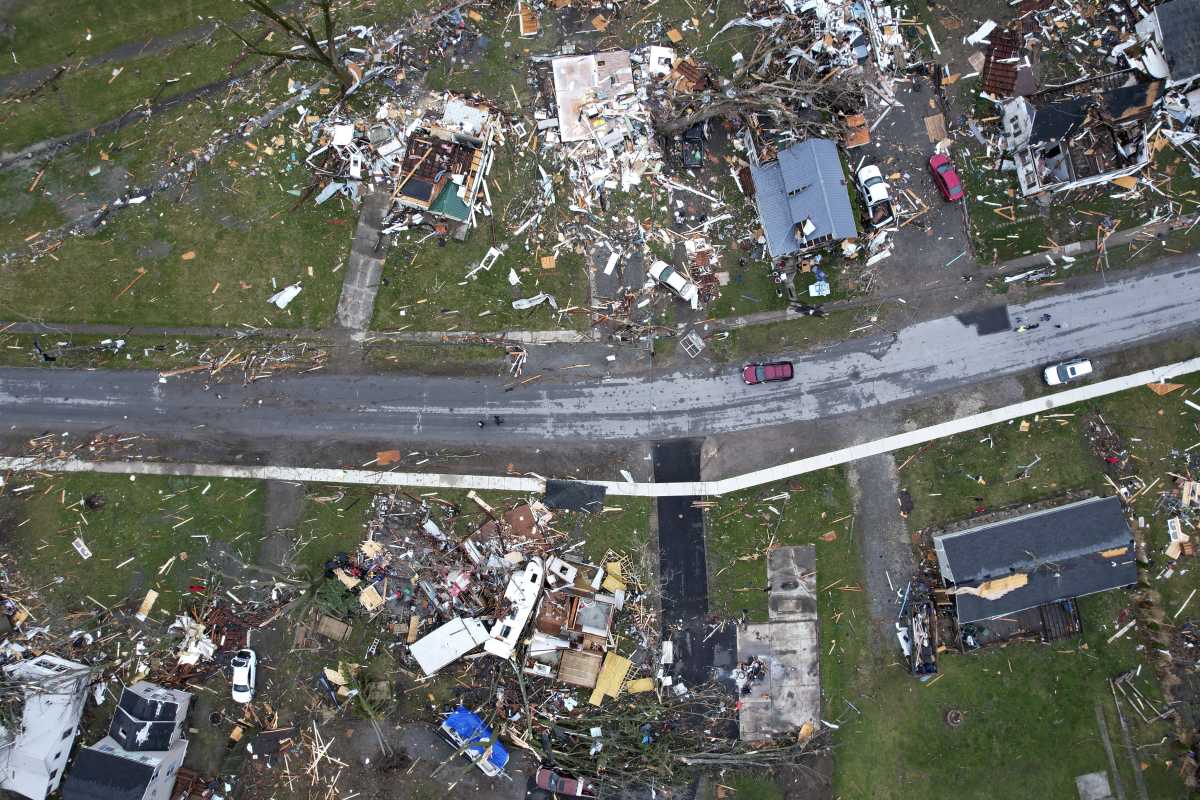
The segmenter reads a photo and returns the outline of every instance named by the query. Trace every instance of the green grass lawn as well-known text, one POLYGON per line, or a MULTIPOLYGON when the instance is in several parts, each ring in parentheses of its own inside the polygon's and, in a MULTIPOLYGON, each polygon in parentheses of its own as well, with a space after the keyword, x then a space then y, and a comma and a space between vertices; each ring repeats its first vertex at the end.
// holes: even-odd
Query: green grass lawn
MULTIPOLYGON (((823 717, 841 726, 833 734, 835 767, 834 796, 847 797, 900 798, 918 795, 933 798, 989 797, 993 798, 1072 797, 1075 775, 1108 769, 1094 708, 1100 703, 1126 792, 1133 792, 1132 770, 1122 748, 1107 679, 1144 664, 1142 690, 1157 696, 1148 662, 1136 652, 1136 641, 1131 636, 1106 645, 1118 613, 1131 604, 1125 592, 1111 592, 1079 600, 1085 633, 1079 641, 1065 640, 1051 644, 1015 643, 967 654, 945 653, 940 658, 941 676, 928 683, 918 682, 899 662, 899 649, 874 650, 867 645, 871 634, 867 598, 862 592, 843 590, 862 585, 858 538, 841 535, 835 543, 818 547, 817 574, 822 645, 821 662, 823 717), (966 721, 957 729, 946 724, 947 711, 962 711, 966 721)), ((1134 729, 1134 743, 1148 745, 1139 758, 1149 764, 1144 773, 1152 797, 1182 796, 1167 761, 1179 756, 1167 747, 1152 747, 1168 731, 1165 723, 1134 729)), ((930 520, 946 523, 958 513, 951 507, 925 511, 930 520)), ((996 462, 1012 464, 1024 457, 1014 448, 996 462)), ((856 537, 873 536, 873 531, 859 530, 856 537)))
POLYGON ((1194 375, 1173 380, 1186 387, 1160 398, 1147 389, 1136 389, 1107 398, 1098 406, 1105 421, 1124 438, 1133 458, 1132 467, 1148 485, 1158 480, 1151 490, 1139 496, 1133 506, 1134 517, 1146 519, 1147 527, 1140 532, 1153 558, 1151 587, 1160 594, 1169 619, 1181 622, 1200 614, 1200 608, 1188 607, 1184 614, 1176 618, 1175 613, 1193 589, 1200 589, 1200 572, 1188 557, 1182 560, 1172 577, 1157 577, 1166 565, 1164 550, 1169 541, 1166 528, 1166 512, 1158 508, 1161 491, 1175 491, 1174 475, 1186 474, 1188 457, 1195 455, 1200 447, 1192 447, 1200 442, 1200 414, 1184 404, 1184 399, 1200 400, 1195 392, 1200 388, 1200 376, 1194 375))
POLYGON ((503 347, 471 344, 410 342, 385 343, 369 345, 367 351, 367 360, 379 370, 406 373, 413 372, 429 375, 492 375, 505 374, 509 363, 503 347))
MULTIPOLYGON (((1021 198, 1015 174, 995 169, 996 156, 989 157, 973 142, 967 141, 956 150, 955 158, 966 189, 970 230, 979 263, 985 267, 994 260, 1003 261, 1079 241, 1095 241, 1098 224, 1108 217, 1118 222, 1118 228, 1124 230, 1148 222, 1163 199, 1159 193, 1143 188, 1140 199, 1116 199, 1125 189, 1109 183, 1051 195, 1051 203, 1043 209, 1033 198, 1021 198), (997 207, 1006 213, 1002 216, 995 211, 997 207)), ((1194 213, 1200 205, 1200 177, 1196 177, 1186 159, 1169 145, 1156 152, 1150 167, 1138 175, 1178 201, 1187 213, 1194 213)), ((1158 246, 1151 246, 1134 258, 1129 256, 1136 248, 1125 251, 1121 264, 1143 263, 1160 254, 1158 246)), ((1084 262, 1091 263, 1093 256, 1082 256, 1073 268, 1078 270, 1084 262)), ((1192 242, 1180 242, 1186 251, 1192 242)))
MULTIPOLYGON (((243 354, 262 352, 282 340, 251 337, 239 340, 231 336, 217 338, 153 335, 114 336, 45 334, 36 337, 29 334, 0 333, 0 365, 38 367, 49 369, 70 368, 146 369, 164 371, 194 366, 202 361, 219 361, 232 351, 243 354), (104 340, 123 339, 126 345, 116 353, 107 349, 91 350, 104 340), (35 337, 43 348, 53 354, 58 347, 63 349, 52 363, 45 362, 35 347, 35 337), (70 351, 69 347, 87 348, 70 351)), ((307 342, 289 341, 289 345, 298 349, 305 346, 316 348, 324 346, 324 342, 313 340, 307 342)), ((237 365, 232 369, 219 375, 225 380, 240 379, 237 365)))
POLYGON ((123 45, 138 45, 203 24, 201 17, 220 16, 236 19, 246 16, 244 8, 231 0, 179 0, 172 2, 157 0, 37 0, 37 2, 15 3, 16 9, 3 15, 12 27, 0 40, 0 51, 5 55, 0 61, 0 75, 6 75, 53 63, 72 62, 103 55, 123 45))
MULTIPOLYGON (((289 115, 244 141, 236 140, 207 164, 201 159, 210 141, 250 114, 259 114, 286 97, 288 79, 311 80, 314 71, 300 65, 249 81, 65 151, 45 165, 29 164, 0 177, 1 246, 18 255, 0 271, 0 317, 154 325, 278 325, 284 327, 324 327, 331 322, 358 213, 339 198, 317 208, 310 199, 293 208, 311 179, 289 115), (36 235, 82 213, 85 202, 96 205, 113 200, 129 187, 153 184, 164 169, 181 170, 188 162, 198 165, 195 177, 155 196, 139 206, 113 211, 96 234, 69 239, 35 263, 23 256, 23 244, 30 236, 40 246, 49 241, 36 235), (300 280, 304 290, 285 312, 265 303, 274 290, 300 280), (116 296, 139 275, 138 268, 147 271, 124 295, 116 296)), ((132 76, 127 70, 112 85, 132 76)))
MULTIPOLYGON (((1149 237, 1122 245, 1108 247, 1108 259, 1104 264, 1105 269, 1118 269, 1135 266, 1160 258, 1195 252, 1200 248, 1200 227, 1192 229, 1190 233, 1185 229, 1171 232, 1163 239, 1149 237)), ((1084 269, 1095 269, 1095 254, 1089 254, 1082 259, 1084 269)))
MULTIPOLYGON (((171 52, 70 72, 34 96, 0 107, 0 124, 6 131, 3 149, 14 152, 36 142, 88 129, 121 116, 148 103, 161 102, 229 76, 231 67, 244 47, 230 33, 218 32, 212 42, 203 41, 183 46, 171 52), (115 69, 121 69, 120 75, 112 76, 115 69)), ((242 71, 255 62, 242 64, 242 71)))
MULTIPOLYGON (((1159 508, 1160 492, 1175 491, 1174 476, 1187 473, 1188 448, 1200 442, 1200 415, 1184 404, 1200 386, 1200 376, 1187 376, 1174 380, 1185 387, 1162 398, 1143 387, 1052 412, 1071 417, 1029 417, 1030 429, 1023 433, 1018 421, 948 438, 897 453, 897 464, 909 463, 899 472, 901 485, 910 491, 915 505, 907 523, 913 531, 969 518, 980 505, 989 511, 1053 497, 1075 490, 1087 490, 1099 495, 1113 495, 1112 488, 1104 478, 1103 462, 1091 449, 1086 437, 1085 414, 1093 411, 1121 436, 1132 457, 1127 474, 1135 474, 1154 488, 1138 497, 1131 510, 1134 518, 1143 518, 1147 525, 1137 533, 1146 541, 1155 563, 1152 573, 1156 575, 1165 565, 1163 551, 1168 542, 1164 512, 1159 508), (1030 478, 1018 479, 1023 467, 1040 455, 1041 461, 1030 471, 1030 478)), ((1185 560, 1170 578, 1156 579, 1151 586, 1162 595, 1162 604, 1173 614, 1193 588, 1200 588, 1200 573, 1185 560)))
POLYGON ((859 331, 855 335, 866 336, 883 331, 878 325, 884 318, 884 312, 867 312, 849 311, 833 312, 824 317, 799 317, 785 321, 749 326, 731 331, 728 337, 710 339, 705 354, 719 362, 737 361, 748 357, 782 353, 791 350, 805 349, 819 343, 834 340, 843 340, 851 336, 850 332, 870 324, 870 316, 876 316, 875 325, 859 331))
MULTIPOLYGON (((866 628, 846 626, 846 620, 867 619, 865 597, 833 588, 824 593, 822 611, 824 715, 844 726, 835 733, 835 792, 842 796, 901 797, 916 792, 933 798, 1071 796, 1074 776, 1107 768, 1094 707, 1101 705, 1126 793, 1133 791, 1133 772, 1121 744, 1108 678, 1142 666, 1139 689, 1160 698, 1149 626, 1108 645, 1120 612, 1134 608, 1131 595, 1117 590, 1079 600, 1085 633, 1079 641, 1065 640, 1049 644, 1015 643, 966 655, 942 654, 940 679, 925 685, 914 681, 898 663, 898 654, 864 652, 866 628), (945 713, 952 708, 963 712, 966 720, 959 729, 945 725, 945 713)), ((979 504, 989 510, 1055 496, 1070 488, 1112 494, 1102 476, 1102 463, 1086 443, 1083 412, 1093 410, 1123 436, 1134 457, 1132 468, 1146 481, 1170 489, 1168 473, 1183 470, 1181 450, 1200 441, 1197 415, 1183 404, 1184 393, 1200 388, 1200 378, 1181 379, 1187 388, 1162 398, 1143 388, 1055 412, 1075 417, 1029 419, 1031 429, 1021 433, 1019 420, 896 454, 899 464, 920 451, 900 472, 901 485, 910 490, 916 505, 908 521, 911 531, 968 518, 979 504), (1015 478, 1037 454, 1043 459, 1026 480, 1015 478)), ((1153 490, 1137 500, 1132 515, 1148 520, 1141 532, 1154 563, 1146 575, 1169 624, 1189 593, 1200 586, 1194 567, 1186 558, 1169 578, 1160 576, 1167 537, 1163 514, 1154 515, 1159 495, 1153 490)), ((1172 732, 1167 722, 1145 725, 1126 708, 1150 797, 1183 797, 1177 774, 1180 753, 1172 743, 1158 744, 1172 732)), ((818 582, 825 588, 838 578, 857 582, 857 561, 846 562, 832 575, 818 549, 818 582)))
POLYGON ((907 524, 914 530, 969 517, 980 507, 989 511, 1060 495, 1068 491, 1086 489, 1100 494, 1106 486, 1098 461, 1089 451, 1080 429, 1081 409, 1064 409, 1050 413, 1063 414, 1076 413, 1076 417, 1029 417, 1029 430, 1022 433, 1020 420, 977 431, 965 433, 896 453, 896 461, 900 465, 913 456, 899 473, 901 486, 909 489, 915 503, 907 524), (1039 460, 1030 470, 1028 478, 1022 478, 1023 467, 1039 460))
POLYGON ((22 499, 10 495, 4 499, 8 519, 14 521, 9 534, 16 568, 29 585, 40 588, 48 609, 61 611, 94 610, 130 602, 135 609, 150 588, 160 593, 153 615, 167 620, 180 608, 189 584, 229 580, 214 576, 208 566, 210 550, 223 541, 243 562, 253 562, 262 534, 262 490, 258 481, 164 477, 73 474, 34 480, 35 488, 22 499), (82 507, 83 498, 93 495, 104 497, 105 505, 95 511, 82 507), (79 536, 93 555, 85 561, 70 544, 79 536))
POLYGON ((256 165, 254 152, 231 153, 195 179, 182 203, 174 201, 182 192, 171 192, 133 208, 117 212, 106 227, 93 236, 68 238, 53 254, 34 263, 15 262, 0 273, 0 315, 15 319, 150 325, 238 325, 318 328, 330 323, 340 290, 356 215, 335 201, 319 207, 308 201, 291 211, 296 199, 282 190, 269 165, 256 165), (304 289, 285 311, 266 303, 275 290, 299 281, 304 289))
POLYGON ((492 221, 482 217, 463 243, 451 240, 441 247, 423 231, 403 233, 389 252, 384 270, 389 284, 379 287, 373 328, 377 330, 496 331, 566 328, 587 325, 587 316, 567 316, 561 321, 547 303, 522 312, 512 308, 513 300, 547 292, 555 297, 560 309, 589 303, 589 285, 582 255, 567 248, 560 250, 553 269, 544 269, 539 258, 547 252, 530 253, 509 238, 501 222, 510 203, 523 199, 529 186, 540 180, 533 159, 525 154, 518 158, 512 147, 501 147, 489 179, 493 201, 495 233, 493 240, 492 221), (480 271, 470 282, 464 275, 481 261, 494 242, 509 248, 488 271, 480 271), (511 287, 508 276, 515 269, 522 283, 511 287))
POLYGON ((848 487, 842 470, 836 468, 801 476, 796 479, 712 499, 715 505, 705 509, 705 530, 709 577, 709 607, 714 614, 735 618, 746 610, 751 621, 765 621, 767 613, 766 572, 766 553, 770 547, 809 544, 817 544, 818 569, 825 549, 844 549, 846 536, 852 515, 848 487), (831 532, 832 542, 818 538, 831 532))
POLYGON ((23 171, 14 169, 0 173, 0 252, 15 251, 23 245, 27 237, 61 224, 62 216, 53 200, 40 193, 27 191, 34 178, 23 171))
MULTIPOLYGON (((917 794, 931 798, 988 797, 992 798, 1073 797, 1075 775, 1108 769, 1095 712, 1097 702, 1105 709, 1124 787, 1132 792, 1132 771, 1121 747, 1107 679, 1137 665, 1134 642, 1127 639, 1105 646, 1111 620, 1124 601, 1122 594, 1111 593, 1081 600, 1081 611, 1091 623, 1081 642, 1062 641, 1049 645, 1019 643, 966 655, 942 655, 938 680, 922 684, 895 663, 894 655, 859 651, 854 660, 822 659, 826 715, 836 717, 843 727, 835 733, 835 795, 846 797, 901 798, 917 794), (960 710, 966 719, 958 729, 945 724, 947 711, 960 710)), ((1165 769, 1157 764, 1145 773, 1152 786, 1169 787, 1165 769)), ((823 628, 823 646, 833 636, 823 628)), ((1179 796, 1177 792, 1152 797, 1179 796)))
POLYGON ((606 498, 604 511, 599 514, 580 514, 569 512, 558 512, 561 516, 554 527, 564 530, 574 530, 577 521, 582 523, 579 528, 584 541, 581 552, 597 563, 610 551, 629 556, 635 564, 643 561, 652 568, 656 565, 654 557, 642 559, 655 545, 651 533, 651 514, 656 505, 650 498, 614 497, 606 498))
POLYGON ((296 530, 293 562, 296 572, 312 580, 318 579, 323 573, 325 562, 340 552, 352 552, 366 537, 366 524, 372 517, 371 499, 375 493, 367 487, 348 487, 312 484, 306 487, 304 505, 296 530))

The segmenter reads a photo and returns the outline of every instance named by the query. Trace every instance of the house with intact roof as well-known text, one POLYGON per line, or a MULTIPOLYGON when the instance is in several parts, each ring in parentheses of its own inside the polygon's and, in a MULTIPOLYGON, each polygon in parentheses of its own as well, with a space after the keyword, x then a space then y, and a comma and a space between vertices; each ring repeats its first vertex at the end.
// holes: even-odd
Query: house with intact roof
POLYGON ((773 259, 779 259, 830 246, 846 239, 856 238, 858 233, 847 181, 835 142, 827 139, 807 139, 780 151, 774 160, 764 163, 751 163, 750 168, 755 203, 766 239, 767 251, 773 259))

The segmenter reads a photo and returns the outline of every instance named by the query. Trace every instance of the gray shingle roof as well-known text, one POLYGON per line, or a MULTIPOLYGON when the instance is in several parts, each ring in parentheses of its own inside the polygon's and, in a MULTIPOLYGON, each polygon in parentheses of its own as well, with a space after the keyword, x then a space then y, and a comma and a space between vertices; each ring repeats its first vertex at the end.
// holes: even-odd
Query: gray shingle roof
POLYGON ((976 587, 985 581, 1023 572, 1029 576, 1027 585, 990 600, 968 594, 955 595, 960 624, 1009 614, 1061 599, 1072 598, 1133 584, 1137 579, 1133 551, 1133 537, 1119 500, 1113 496, 1086 500, 934 538, 942 577, 960 587, 976 587), (1100 556, 1101 551, 1128 548, 1128 553, 1115 557, 1100 556))
POLYGON ((141 800, 153 778, 154 766, 117 755, 90 748, 84 748, 79 751, 65 776, 62 791, 63 800, 141 800))
POLYGON ((808 218, 816 228, 809 238, 814 240, 830 235, 834 241, 857 236, 857 229, 848 193, 847 184, 835 143, 826 139, 808 139, 780 152, 777 162, 751 168, 760 220, 766 234, 769 254, 777 259, 803 249, 804 243, 795 236, 796 225, 808 218))
POLYGON ((1200 0, 1170 0, 1156 8, 1162 36, 1163 51, 1168 64, 1172 81, 1184 81, 1200 73, 1200 0))

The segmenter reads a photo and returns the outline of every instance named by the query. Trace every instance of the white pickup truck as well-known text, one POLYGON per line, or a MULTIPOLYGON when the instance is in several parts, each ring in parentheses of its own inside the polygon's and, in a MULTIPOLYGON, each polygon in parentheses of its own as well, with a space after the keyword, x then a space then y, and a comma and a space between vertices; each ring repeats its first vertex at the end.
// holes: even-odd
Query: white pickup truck
POLYGON ((871 227, 876 229, 886 227, 895 222, 895 215, 890 194, 889 184, 885 181, 878 167, 874 165, 865 165, 857 171, 857 183, 859 191, 866 204, 871 227))

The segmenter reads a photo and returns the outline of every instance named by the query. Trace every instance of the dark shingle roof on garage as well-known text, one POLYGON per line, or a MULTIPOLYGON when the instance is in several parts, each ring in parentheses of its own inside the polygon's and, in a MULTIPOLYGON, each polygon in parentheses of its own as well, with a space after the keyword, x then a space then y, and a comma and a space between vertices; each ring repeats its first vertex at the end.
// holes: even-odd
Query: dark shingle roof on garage
POLYGON ((969 594, 956 594, 959 624, 1008 614, 1062 599, 1072 598, 1133 584, 1136 580, 1132 534, 1118 498, 1108 497, 1085 500, 937 537, 933 541, 943 579, 957 587, 977 587, 983 583, 1016 574, 1028 574, 1028 583, 992 600, 969 594), (1121 554, 1106 556, 1100 554, 1125 549, 1121 554))

